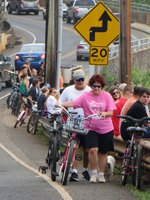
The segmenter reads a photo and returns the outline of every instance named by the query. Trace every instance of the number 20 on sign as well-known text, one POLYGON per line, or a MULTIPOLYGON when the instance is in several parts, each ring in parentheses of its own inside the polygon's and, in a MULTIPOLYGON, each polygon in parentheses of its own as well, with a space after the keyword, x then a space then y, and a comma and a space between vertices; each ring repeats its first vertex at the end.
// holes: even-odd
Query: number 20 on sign
POLYGON ((94 47, 90 46, 90 56, 89 63, 92 65, 108 65, 108 47, 94 47))

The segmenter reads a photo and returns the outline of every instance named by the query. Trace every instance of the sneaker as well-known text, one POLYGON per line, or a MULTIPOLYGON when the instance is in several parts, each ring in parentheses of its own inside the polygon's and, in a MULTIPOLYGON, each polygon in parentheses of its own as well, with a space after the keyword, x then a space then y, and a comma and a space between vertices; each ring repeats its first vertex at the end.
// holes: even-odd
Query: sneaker
POLYGON ((98 181, 98 182, 103 183, 107 182, 106 181, 105 177, 103 176, 105 175, 100 175, 97 177, 98 181))
POLYGON ((90 178, 90 182, 95 183, 97 182, 97 173, 93 174, 92 174, 90 178))
POLYGON ((79 181, 78 176, 78 174, 74 172, 72 173, 71 174, 71 175, 69 179, 69 181, 79 181))
POLYGON ((90 176, 88 171, 86 170, 82 172, 83 177, 85 180, 90 181, 90 176))

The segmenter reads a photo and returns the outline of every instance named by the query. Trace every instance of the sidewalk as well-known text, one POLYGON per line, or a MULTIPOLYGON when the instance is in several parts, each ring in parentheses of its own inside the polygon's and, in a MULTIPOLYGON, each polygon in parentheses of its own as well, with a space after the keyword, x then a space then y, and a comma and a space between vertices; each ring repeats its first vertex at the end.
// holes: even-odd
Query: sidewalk
POLYGON ((131 26, 131 28, 141 31, 147 34, 150 34, 150 26, 148 25, 135 22, 136 23, 132 23, 131 26))

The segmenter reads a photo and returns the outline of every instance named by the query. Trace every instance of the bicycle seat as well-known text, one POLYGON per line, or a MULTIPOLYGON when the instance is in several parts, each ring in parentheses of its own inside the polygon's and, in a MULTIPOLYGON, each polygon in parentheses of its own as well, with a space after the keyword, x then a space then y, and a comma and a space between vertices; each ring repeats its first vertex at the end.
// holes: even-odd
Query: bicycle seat
POLYGON ((141 135, 148 132, 147 131, 145 128, 137 127, 129 127, 128 126, 127 131, 132 134, 141 135))

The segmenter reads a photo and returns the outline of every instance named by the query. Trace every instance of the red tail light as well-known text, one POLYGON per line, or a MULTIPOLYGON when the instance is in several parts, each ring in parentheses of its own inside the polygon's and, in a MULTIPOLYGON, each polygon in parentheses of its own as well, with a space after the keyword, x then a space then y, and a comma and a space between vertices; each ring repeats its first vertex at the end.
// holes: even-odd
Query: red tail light
POLYGON ((79 12, 79 8, 75 8, 75 12, 78 13, 79 12))
POLYGON ((42 56, 41 54, 41 59, 45 59, 45 54, 43 54, 42 56))
POLYGON ((80 45, 79 46, 78 44, 77 49, 84 49, 84 46, 80 45))
POLYGON ((16 55, 15 58, 15 60, 20 60, 20 56, 16 55))

